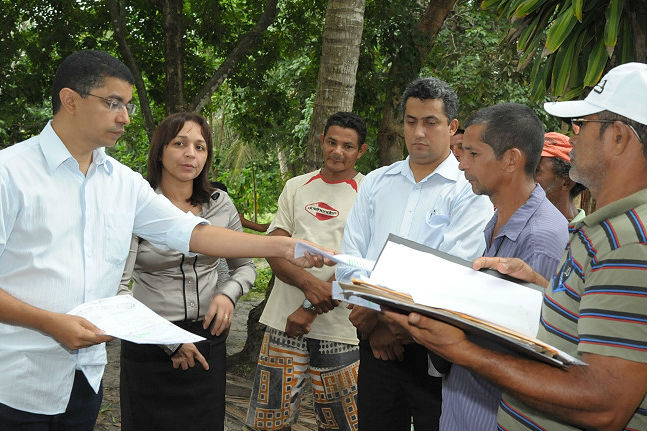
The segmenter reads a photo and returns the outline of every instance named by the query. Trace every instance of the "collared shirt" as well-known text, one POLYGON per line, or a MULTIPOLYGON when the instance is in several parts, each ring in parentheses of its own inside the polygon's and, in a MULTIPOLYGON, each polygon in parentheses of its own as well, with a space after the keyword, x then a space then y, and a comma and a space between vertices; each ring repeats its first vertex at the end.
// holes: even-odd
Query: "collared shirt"
MULTIPOLYGON (((106 155, 103 148, 93 151, 92 162, 85 176, 76 162, 48 122, 40 135, 0 151, 0 287, 15 298, 37 307, 64 314, 81 303, 114 295, 117 291, 133 232, 163 247, 188 252, 190 236, 196 224, 207 221, 183 213, 165 198, 156 194, 141 176, 106 155)), ((70 352, 50 336, 29 328, 0 323, 0 403, 20 410, 44 414, 56 414, 65 411, 72 388, 75 369, 82 370, 93 388, 98 390, 106 361, 104 344, 70 352)))
MULTIPOLYGON (((389 234, 392 233, 465 259, 472 260, 481 255, 485 247, 485 242, 481 234, 487 222, 493 213, 493 207, 487 196, 478 196, 473 193, 470 184, 459 170, 457 161, 451 154, 430 174, 419 182, 415 181, 409 165, 409 158, 378 169, 368 174, 361 185, 355 202, 347 220, 341 249, 344 253, 376 260, 389 234)), ((347 281, 365 272, 351 267, 338 265, 336 269, 336 280, 347 281)))
MULTIPOLYGON (((573 356, 581 358, 583 353, 620 358, 640 363, 647 363, 647 230, 647 188, 602 207, 569 227, 570 236, 558 270, 545 292, 539 329, 537 338, 573 356)), ((581 429, 546 413, 534 409, 505 392, 498 410, 498 428, 505 430, 574 430, 581 429)), ((647 430, 647 393, 623 429, 628 430, 647 430)))
MULTIPOLYGON (((494 215, 486 227, 484 234, 485 240, 489 244, 483 256, 516 257, 524 261, 545 278, 550 279, 554 274, 568 239, 567 221, 547 198, 541 186, 537 184, 527 201, 515 211, 493 239, 492 235, 498 219, 498 212, 494 215)), ((500 390, 488 381, 460 366, 453 365, 450 372, 443 382, 443 401, 440 425, 440 430, 495 430, 497 410, 501 396, 500 390)))

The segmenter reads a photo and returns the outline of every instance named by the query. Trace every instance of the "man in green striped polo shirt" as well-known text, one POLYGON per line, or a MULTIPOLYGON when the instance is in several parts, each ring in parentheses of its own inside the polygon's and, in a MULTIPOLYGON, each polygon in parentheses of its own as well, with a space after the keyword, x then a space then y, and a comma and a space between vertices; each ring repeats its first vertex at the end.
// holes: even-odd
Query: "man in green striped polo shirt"
POLYGON ((588 187, 597 202, 598 210, 570 227, 570 238, 558 270, 549 283, 519 259, 496 258, 479 258, 474 263, 474 269, 490 267, 512 276, 546 286, 538 338, 586 362, 587 366, 572 366, 564 370, 543 363, 488 350, 471 343, 460 329, 413 313, 408 316, 387 312, 388 317, 409 331, 416 341, 451 361, 479 374, 501 387, 504 393, 498 412, 498 430, 647 429, 647 69, 647 64, 629 63, 613 68, 592 90, 585 100, 544 104, 547 113, 569 120, 573 129, 570 178, 588 187))

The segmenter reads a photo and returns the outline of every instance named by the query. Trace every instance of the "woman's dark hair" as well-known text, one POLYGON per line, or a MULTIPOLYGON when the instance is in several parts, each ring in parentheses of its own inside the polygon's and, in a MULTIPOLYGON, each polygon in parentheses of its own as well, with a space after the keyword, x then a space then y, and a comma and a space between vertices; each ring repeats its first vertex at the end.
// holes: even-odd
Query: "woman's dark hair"
POLYGON ((193 122, 198 124, 201 128, 202 135, 205 141, 207 150, 207 156, 204 167, 197 177, 193 181, 193 192, 191 196, 188 200, 192 205, 200 205, 208 202, 214 188, 211 185, 208 179, 208 173, 213 154, 212 140, 212 136, 210 127, 206 120, 200 114, 193 112, 180 112, 166 117, 157 127, 152 137, 149 152, 147 167, 147 179, 153 189, 156 189, 160 184, 163 170, 162 161, 163 150, 182 129, 186 122, 193 122))

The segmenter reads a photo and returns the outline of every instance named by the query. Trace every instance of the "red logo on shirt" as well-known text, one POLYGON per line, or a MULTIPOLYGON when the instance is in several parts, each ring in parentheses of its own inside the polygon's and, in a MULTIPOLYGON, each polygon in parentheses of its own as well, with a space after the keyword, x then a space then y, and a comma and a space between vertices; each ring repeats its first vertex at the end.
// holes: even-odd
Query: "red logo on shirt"
POLYGON ((335 209, 327 204, 323 202, 315 202, 305 206, 306 211, 314 216, 319 220, 328 220, 335 217, 339 216, 339 211, 335 209))

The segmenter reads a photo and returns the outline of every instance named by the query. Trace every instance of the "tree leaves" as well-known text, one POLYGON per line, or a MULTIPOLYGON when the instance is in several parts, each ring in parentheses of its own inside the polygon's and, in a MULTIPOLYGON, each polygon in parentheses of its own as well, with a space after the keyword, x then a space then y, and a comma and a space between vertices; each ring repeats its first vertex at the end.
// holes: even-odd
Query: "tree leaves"
POLYGON ((532 62, 533 97, 543 98, 542 88, 556 97, 568 100, 581 94, 585 87, 594 85, 606 69, 618 64, 634 61, 635 54, 630 16, 640 7, 635 3, 618 0, 570 0, 565 1, 547 0, 486 0, 481 3, 482 8, 496 10, 510 21, 512 29, 502 44, 507 45, 515 41, 517 49, 521 52, 518 69, 523 70, 532 62), (541 52, 536 48, 541 44, 545 47, 541 52))

